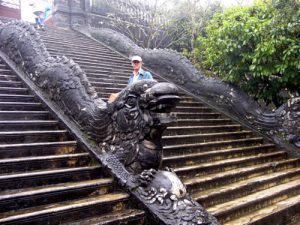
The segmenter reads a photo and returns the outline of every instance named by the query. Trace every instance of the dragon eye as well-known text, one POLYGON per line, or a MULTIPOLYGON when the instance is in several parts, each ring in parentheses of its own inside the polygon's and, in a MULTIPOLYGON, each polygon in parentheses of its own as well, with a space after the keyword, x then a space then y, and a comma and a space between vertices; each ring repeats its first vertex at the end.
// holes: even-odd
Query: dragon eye
POLYGON ((135 98, 137 97, 128 97, 128 98, 125 105, 127 106, 125 107, 132 108, 136 106, 137 99, 135 98))

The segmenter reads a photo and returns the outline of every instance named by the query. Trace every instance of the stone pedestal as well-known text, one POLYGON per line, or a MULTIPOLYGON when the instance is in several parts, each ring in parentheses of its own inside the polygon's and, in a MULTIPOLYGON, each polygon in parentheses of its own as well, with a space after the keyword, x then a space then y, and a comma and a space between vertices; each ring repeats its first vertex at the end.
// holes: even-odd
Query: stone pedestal
POLYGON ((87 16, 86 7, 88 5, 86 0, 55 0, 54 2, 53 15, 53 22, 54 26, 63 27, 70 27, 70 25, 79 25, 83 26, 87 24, 86 20, 87 16))

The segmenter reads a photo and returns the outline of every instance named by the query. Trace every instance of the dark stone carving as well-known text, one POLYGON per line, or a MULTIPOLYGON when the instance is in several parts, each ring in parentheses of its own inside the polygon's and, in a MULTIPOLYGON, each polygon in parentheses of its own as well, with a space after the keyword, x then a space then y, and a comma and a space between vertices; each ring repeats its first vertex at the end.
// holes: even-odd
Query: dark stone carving
POLYGON ((200 204, 193 200, 187 192, 185 186, 176 175, 174 172, 168 169, 165 171, 151 169, 145 170, 141 173, 133 176, 127 171, 114 154, 103 154, 102 159, 103 164, 109 168, 118 177, 121 184, 126 185, 134 196, 142 201, 152 213, 156 217, 165 224, 172 225, 176 224, 195 225, 219 225, 218 221, 203 208, 200 204))
MULTIPOLYGON (((181 86, 208 104, 216 108, 244 124, 266 135, 277 143, 286 146, 293 148, 289 143, 300 148, 300 124, 299 101, 299 96, 289 100, 288 103, 279 108, 274 112, 270 112, 260 107, 258 103, 254 101, 240 89, 236 86, 223 82, 216 77, 207 77, 202 72, 197 70, 187 59, 175 51, 164 49, 142 49, 125 36, 117 32, 110 29, 99 29, 95 30, 90 30, 88 35, 90 35, 126 56, 136 55, 141 55, 144 61, 146 67, 163 76, 167 79, 181 86)), ((299 150, 296 155, 300 156, 299 150)))
POLYGON ((168 222, 167 224, 209 224, 217 224, 217 221, 213 218, 196 202, 188 195, 185 187, 173 171, 158 171, 148 170, 150 171, 145 171, 140 175, 140 179, 142 179, 146 188, 142 186, 137 189, 137 191, 141 197, 152 210, 155 213, 163 212, 163 220, 168 222))
POLYGON ((161 159, 162 148, 161 139, 162 133, 168 124, 174 119, 168 114, 165 113, 172 108, 173 108, 179 99, 177 89, 174 85, 167 83, 158 83, 153 80, 147 80, 140 82, 138 82, 124 89, 116 100, 112 105, 113 109, 112 117, 112 134, 108 136, 103 140, 111 146, 118 147, 112 151, 126 167, 130 172, 140 172, 145 169, 153 168, 158 169, 161 159), (119 150, 124 148, 125 152, 119 150))
POLYGON ((34 83, 45 93, 83 130, 87 137, 98 144, 97 157, 119 180, 121 184, 127 187, 135 197, 144 203, 161 224, 205 224, 218 225, 216 219, 209 214, 196 202, 188 195, 183 184, 174 172, 157 170, 160 164, 162 151, 161 138, 162 133, 166 127, 173 119, 169 113, 179 100, 178 91, 175 85, 168 83, 160 83, 150 80, 140 81, 125 88, 120 94, 116 101, 110 104, 98 97, 94 89, 88 81, 85 74, 75 62, 65 57, 54 58, 50 56, 35 30, 28 24, 21 22, 12 22, 5 24, 0 24, 0 49, 21 68, 34 83))

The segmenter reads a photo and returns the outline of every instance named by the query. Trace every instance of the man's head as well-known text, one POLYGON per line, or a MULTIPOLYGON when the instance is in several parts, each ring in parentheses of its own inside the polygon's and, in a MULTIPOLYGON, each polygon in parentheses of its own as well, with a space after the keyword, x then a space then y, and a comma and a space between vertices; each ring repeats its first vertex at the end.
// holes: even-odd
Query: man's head
POLYGON ((141 57, 136 55, 137 56, 133 56, 131 59, 132 65, 134 70, 138 71, 142 66, 142 59, 141 57))

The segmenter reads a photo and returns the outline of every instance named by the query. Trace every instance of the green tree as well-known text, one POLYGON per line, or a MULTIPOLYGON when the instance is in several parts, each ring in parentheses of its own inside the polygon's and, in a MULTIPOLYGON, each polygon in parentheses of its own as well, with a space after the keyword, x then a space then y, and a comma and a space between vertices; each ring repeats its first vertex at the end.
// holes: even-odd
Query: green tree
POLYGON ((264 100, 266 104, 272 103, 278 106, 283 103, 284 99, 281 93, 286 92, 300 94, 300 2, 297 0, 266 0, 264 1, 258 1, 252 5, 244 8, 238 7, 228 9, 223 13, 219 13, 215 15, 206 28, 207 36, 199 36, 197 40, 197 52, 198 60, 202 63, 205 68, 210 70, 224 80, 238 85, 255 98, 264 100))

